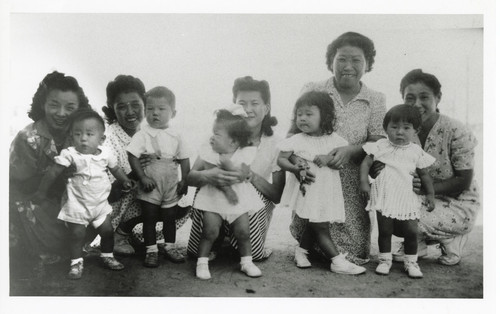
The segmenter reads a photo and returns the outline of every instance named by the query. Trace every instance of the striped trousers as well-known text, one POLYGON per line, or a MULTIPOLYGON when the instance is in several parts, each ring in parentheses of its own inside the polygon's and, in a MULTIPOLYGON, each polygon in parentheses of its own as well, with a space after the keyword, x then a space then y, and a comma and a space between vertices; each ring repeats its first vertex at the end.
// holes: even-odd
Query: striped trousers
MULTIPOLYGON (((264 253, 264 245, 267 233, 275 205, 271 202, 261 195, 261 197, 264 203, 264 207, 249 216, 250 237, 252 256, 253 260, 261 260, 265 258, 264 253)), ((195 208, 192 208, 191 214, 192 224, 188 243, 187 252, 190 256, 197 257, 198 255, 198 247, 203 231, 203 211, 195 208)), ((236 239, 228 223, 224 220, 223 227, 226 236, 228 236, 231 246, 236 249, 238 248, 236 239)))

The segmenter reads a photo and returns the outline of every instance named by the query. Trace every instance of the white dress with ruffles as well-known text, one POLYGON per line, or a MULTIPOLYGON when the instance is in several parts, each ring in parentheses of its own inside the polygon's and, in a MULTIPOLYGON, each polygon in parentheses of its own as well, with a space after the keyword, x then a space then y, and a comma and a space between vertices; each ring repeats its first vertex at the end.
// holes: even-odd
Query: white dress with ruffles
MULTIPOLYGON (((242 182, 231 185, 231 187, 235 192, 238 198, 238 202, 236 205, 230 204, 223 192, 214 186, 208 184, 201 187, 196 195, 193 206, 194 207, 203 211, 207 211, 220 214, 224 217, 231 217, 231 219, 235 219, 245 213, 253 213, 264 207, 264 203, 255 187, 249 182, 242 182)), ((243 163, 250 166, 256 155, 257 151, 257 147, 249 146, 250 147, 239 148, 234 152, 230 159, 233 164, 236 168, 240 168, 243 163)), ((220 155, 212 150, 209 144, 201 146, 199 157, 209 163, 221 167, 220 155)))
POLYGON ((298 133, 284 140, 277 145, 281 152, 291 152, 307 161, 310 167, 310 171, 315 175, 315 182, 305 186, 306 192, 304 196, 299 189, 300 184, 295 175, 288 173, 282 199, 283 205, 288 206, 295 211, 298 216, 311 222, 345 222, 344 200, 339 172, 326 166, 320 168, 313 163, 313 161, 316 155, 326 155, 335 148, 348 145, 347 141, 335 133, 329 135, 317 136, 310 136, 304 133, 298 133))
POLYGON ((435 158, 424 151, 419 145, 412 143, 403 146, 397 145, 385 138, 377 141, 366 143, 363 148, 368 155, 373 155, 374 160, 383 162, 385 167, 376 178, 371 186, 370 199, 365 210, 373 210, 378 211, 384 216, 400 220, 420 219, 421 198, 413 191, 412 181, 416 168, 422 169, 428 167, 434 163, 435 158))

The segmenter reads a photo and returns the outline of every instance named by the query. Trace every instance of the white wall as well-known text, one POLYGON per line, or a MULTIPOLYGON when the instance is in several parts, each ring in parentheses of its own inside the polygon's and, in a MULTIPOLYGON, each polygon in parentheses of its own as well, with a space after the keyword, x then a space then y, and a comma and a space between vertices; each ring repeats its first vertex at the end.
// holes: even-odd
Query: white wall
POLYGON ((130 74, 141 78, 148 89, 158 85, 165 85, 173 90, 177 97, 178 111, 175 123, 189 130, 187 135, 194 147, 198 147, 201 136, 210 132, 213 110, 232 102, 231 88, 235 78, 246 75, 268 80, 271 86, 272 112, 279 120, 277 132, 283 134, 288 127, 292 108, 301 87, 308 81, 327 79, 330 75, 325 64, 326 47, 335 38, 345 31, 356 31, 366 35, 374 41, 377 52, 373 71, 365 75, 363 81, 370 87, 386 94, 388 108, 400 102, 399 81, 410 69, 419 68, 435 74, 443 84, 442 112, 474 126, 478 137, 482 137, 483 84, 483 20, 481 15, 358 15, 194 14, 32 14, 13 13, 11 17, 10 107, 8 113, 11 118, 10 137, 30 121, 26 115, 32 97, 40 81, 46 73, 55 70, 77 77, 95 109, 99 110, 105 103, 105 86, 118 74, 130 74))

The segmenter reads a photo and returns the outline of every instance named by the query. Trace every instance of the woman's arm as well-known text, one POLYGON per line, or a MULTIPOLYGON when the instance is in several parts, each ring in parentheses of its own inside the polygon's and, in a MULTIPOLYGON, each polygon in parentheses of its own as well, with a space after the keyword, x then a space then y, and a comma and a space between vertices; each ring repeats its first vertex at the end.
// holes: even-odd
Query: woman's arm
POLYGON ((226 171, 215 167, 208 169, 206 169, 204 160, 198 157, 194 163, 192 168, 187 176, 187 183, 189 186, 200 187, 204 185, 209 184, 217 187, 231 185, 235 183, 241 182, 239 179, 239 173, 235 171, 226 171))
POLYGON ((282 194, 285 184, 285 171, 276 171, 272 173, 272 183, 270 183, 265 179, 252 171, 251 173, 250 182, 268 199, 272 202, 276 204, 280 203, 281 198, 282 194))
MULTIPOLYGON (((340 169, 340 167, 346 164, 351 161, 355 163, 361 162, 365 155, 366 155, 362 147, 362 144, 357 145, 348 145, 335 148, 328 154, 333 156, 333 160, 327 165, 333 169, 340 169)), ((367 137, 367 142, 374 142, 385 137, 378 135, 371 135, 367 137)))
POLYGON ((59 175, 61 175, 66 168, 65 166, 56 163, 49 168, 46 172, 41 181, 38 189, 35 193, 32 199, 33 203, 39 204, 43 200, 46 198, 48 191, 59 175))
MULTIPOLYGON (((447 195, 455 197, 462 193, 462 192, 470 187, 472 181, 473 175, 473 169, 468 169, 466 170, 455 170, 454 176, 448 179, 438 182, 433 182, 433 187, 436 195, 447 195)), ((416 174, 413 179, 413 187, 414 191, 418 194, 424 194, 424 191, 422 191, 422 180, 416 174)))

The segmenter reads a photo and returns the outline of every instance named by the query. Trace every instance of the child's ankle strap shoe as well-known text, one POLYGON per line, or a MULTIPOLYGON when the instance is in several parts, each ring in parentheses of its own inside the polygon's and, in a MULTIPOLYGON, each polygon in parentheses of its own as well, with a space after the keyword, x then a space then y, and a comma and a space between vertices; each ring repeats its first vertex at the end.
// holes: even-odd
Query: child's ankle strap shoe
POLYGON ((377 274, 382 275, 388 275, 390 271, 392 264, 392 254, 390 253, 380 253, 379 256, 379 263, 375 271, 377 274))
POLYGON ((252 262, 241 263, 241 271, 250 277, 258 277, 262 276, 262 273, 260 269, 252 262))

